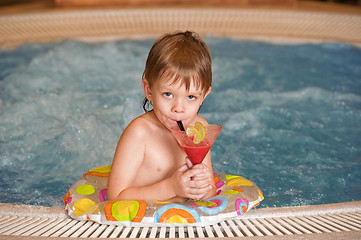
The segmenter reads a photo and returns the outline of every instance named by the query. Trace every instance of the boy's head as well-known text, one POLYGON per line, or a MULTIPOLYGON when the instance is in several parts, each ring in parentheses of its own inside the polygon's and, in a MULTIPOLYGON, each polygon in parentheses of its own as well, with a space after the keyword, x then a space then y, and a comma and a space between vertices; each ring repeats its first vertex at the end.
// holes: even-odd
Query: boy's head
MULTIPOLYGON (((147 59, 143 75, 143 79, 147 79, 150 87, 157 81, 168 80, 172 79, 174 83, 181 81, 185 85, 187 90, 189 90, 190 84, 194 81, 195 86, 202 89, 205 94, 208 91, 212 83, 212 75, 211 58, 209 49, 203 40, 195 33, 190 31, 178 32, 171 34, 166 34, 161 37, 155 42, 150 51, 147 59)), ((147 99, 146 98, 143 107, 144 109, 147 103, 147 99)))

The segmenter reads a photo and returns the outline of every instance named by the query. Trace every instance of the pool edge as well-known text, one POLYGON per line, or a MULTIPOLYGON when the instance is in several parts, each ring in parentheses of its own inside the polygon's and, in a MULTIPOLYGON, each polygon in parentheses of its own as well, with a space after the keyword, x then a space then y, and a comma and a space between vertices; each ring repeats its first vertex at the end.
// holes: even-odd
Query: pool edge
POLYGON ((67 39, 92 39, 96 40, 135 39, 153 38, 167 32, 178 30, 190 29, 204 35, 227 37, 250 40, 275 41, 285 42, 285 40, 299 42, 341 42, 361 47, 361 14, 355 14, 314 12, 274 9, 270 10, 258 9, 245 9, 206 8, 202 9, 194 8, 185 9, 173 8, 163 8, 161 9, 105 9, 71 10, 67 11, 59 10, 21 14, 11 14, 0 16, 0 48, 18 46, 25 43, 46 42, 52 42, 67 39))
MULTIPOLYGON (((285 207, 263 208, 251 210, 246 214, 236 219, 232 219, 233 223, 229 225, 230 219, 220 224, 202 228, 198 227, 192 227, 195 232, 209 234, 225 234, 230 231, 231 227, 238 224, 240 231, 245 231, 245 235, 241 239, 310 239, 360 239, 361 235, 361 215, 361 201, 355 201, 351 202, 336 203, 316 205, 309 205, 293 207, 285 207), (282 221, 286 226, 287 230, 281 226, 285 232, 281 235, 274 234, 261 236, 263 230, 271 224, 275 224, 268 229, 277 228, 277 224, 282 225, 282 221), (312 226, 318 231, 309 233, 304 224, 313 221, 313 223, 308 226, 310 231, 312 226), (301 225, 294 225, 298 222, 304 221, 301 225), (253 236, 247 235, 247 231, 254 234, 253 236), (306 233, 302 232, 302 228, 307 230, 306 233), (341 221, 344 216, 347 221, 341 221), (336 221, 329 221, 335 217, 336 221), (317 225, 318 220, 322 225, 317 225), (351 223, 346 219, 351 219, 351 223), (340 224, 339 229, 336 225, 340 224), (323 228, 328 231, 322 231, 323 228), (296 229, 292 232, 292 228, 296 229)), ((0 239, 64 239, 68 237, 75 237, 78 239, 87 239, 90 237, 96 239, 101 239, 105 237, 92 237, 91 235, 98 229, 102 228, 102 225, 88 221, 79 221, 71 219, 65 214, 63 208, 59 207, 50 207, 23 205, 17 205, 6 203, 0 203, 0 239), (42 223, 52 222, 55 228, 60 224, 64 225, 65 230, 57 234, 58 230, 54 230, 50 236, 35 235, 31 235, 32 229, 41 229, 49 226, 39 227, 42 223), (16 222, 3 230, 8 218, 8 222, 16 222), (90 232, 88 236, 82 237, 88 231, 90 232), (93 226, 94 230, 90 230, 93 226)), ((106 234, 116 233, 117 237, 142 238, 139 232, 142 227, 115 227, 111 225, 104 225, 103 230, 106 234), (134 235, 131 232, 136 231, 134 235)), ((170 232, 170 227, 161 227, 157 226, 149 228, 147 237, 161 239, 173 238, 165 235, 166 231, 170 232), (148 237, 152 228, 159 230, 152 231, 156 233, 152 237, 148 237), (156 237, 163 233, 163 237, 156 237)), ((234 239, 240 236, 222 236, 221 239, 234 239)), ((219 238, 210 235, 201 237, 207 239, 219 238)), ((178 239, 193 239, 189 237, 178 237, 178 239)), ((180 231, 180 227, 174 227, 175 231, 180 231)))
MULTIPOLYGON (((336 213, 357 212, 361 212, 361 200, 356 201, 345 202, 335 203, 331 203, 315 205, 308 205, 284 207, 272 207, 258 208, 252 209, 246 214, 241 217, 247 219, 251 218, 270 217, 300 216, 305 216, 313 214, 329 214, 336 213)), ((30 205, 5 203, 0 203, 0 215, 14 215, 19 216, 42 217, 49 217, 68 218, 68 216, 66 215, 63 207, 50 207, 30 205)))

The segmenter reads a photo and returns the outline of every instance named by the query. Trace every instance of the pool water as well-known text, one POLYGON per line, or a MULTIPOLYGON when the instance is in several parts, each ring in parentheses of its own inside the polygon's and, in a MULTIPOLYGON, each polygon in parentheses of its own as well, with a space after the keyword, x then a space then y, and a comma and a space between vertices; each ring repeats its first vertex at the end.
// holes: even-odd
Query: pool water
MULTIPOLYGON (((202 107, 201 114, 211 123, 222 125, 223 129, 212 149, 212 159, 215 171, 241 175, 255 182, 264 192, 265 199, 260 207, 289 206, 361 200, 361 50, 352 46, 338 43, 282 45, 207 37, 206 41, 211 48, 213 60, 213 90, 202 107)), ((65 41, 52 44, 37 44, 25 45, 13 50, 1 50, 0 55, 0 202, 52 206, 61 206, 63 196, 74 181, 90 168, 111 164, 117 141, 123 130, 132 119, 142 113, 143 92, 141 85, 141 78, 146 58, 154 39, 134 41, 124 41, 90 44, 73 41, 65 41)))

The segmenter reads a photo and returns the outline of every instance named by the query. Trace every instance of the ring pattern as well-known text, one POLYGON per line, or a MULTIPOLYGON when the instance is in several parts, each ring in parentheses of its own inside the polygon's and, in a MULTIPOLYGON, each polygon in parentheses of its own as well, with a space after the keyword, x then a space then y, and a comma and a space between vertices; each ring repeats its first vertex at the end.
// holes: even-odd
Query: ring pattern
POLYGON ((185 224, 206 225, 213 224, 229 217, 235 217, 239 215, 243 215, 253 207, 258 205, 264 198, 262 191, 252 182, 240 176, 227 174, 214 173, 214 179, 217 195, 213 197, 203 200, 190 200, 180 203, 176 203, 156 201, 131 200, 125 201, 108 201, 106 188, 111 166, 105 166, 89 170, 84 174, 82 178, 76 181, 69 189, 63 198, 66 212, 71 217, 78 220, 91 220, 99 223, 114 224, 139 224, 142 226, 147 226, 157 224, 185 224))
POLYGON ((200 222, 199 214, 197 212, 194 208, 187 207, 183 205, 179 204, 167 204, 160 208, 155 214, 155 223, 193 223, 200 222))
POLYGON ((207 214, 212 215, 217 214, 223 211, 227 206, 227 199, 224 197, 220 196, 216 196, 205 200, 203 201, 195 201, 191 202, 192 205, 196 207, 203 212, 207 214))

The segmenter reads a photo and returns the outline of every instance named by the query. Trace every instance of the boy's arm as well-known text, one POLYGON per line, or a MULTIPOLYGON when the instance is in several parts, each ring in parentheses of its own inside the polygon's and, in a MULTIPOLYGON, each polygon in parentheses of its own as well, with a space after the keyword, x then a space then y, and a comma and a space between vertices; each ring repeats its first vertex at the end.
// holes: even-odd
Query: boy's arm
POLYGON ((117 197, 118 200, 127 199, 157 200, 162 201, 175 201, 180 202, 189 199, 201 199, 204 195, 205 192, 209 190, 207 186, 200 188, 193 188, 190 183, 190 178, 195 175, 202 173, 204 171, 201 169, 193 169, 189 170, 185 163, 170 177, 156 183, 141 187, 130 187, 123 190, 117 197))
POLYGON ((173 191, 172 191, 170 179, 168 178, 156 183, 147 186, 139 187, 130 187, 125 189, 118 194, 115 199, 120 200, 127 200, 131 199, 142 200, 154 200, 165 201, 174 197, 175 197, 175 195, 173 191))

